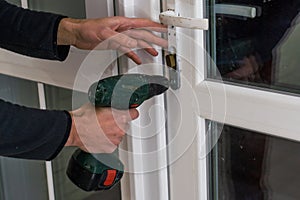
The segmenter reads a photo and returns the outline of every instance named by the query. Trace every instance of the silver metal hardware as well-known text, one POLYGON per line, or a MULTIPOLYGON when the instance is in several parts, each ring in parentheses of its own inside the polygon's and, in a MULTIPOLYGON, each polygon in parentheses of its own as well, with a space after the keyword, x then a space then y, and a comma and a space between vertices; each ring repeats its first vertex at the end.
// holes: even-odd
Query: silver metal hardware
POLYGON ((183 17, 178 13, 177 13, 173 10, 167 10, 169 11, 162 12, 159 17, 160 18, 160 22, 165 25, 168 25, 168 55, 166 55, 166 63, 168 67, 170 83, 170 87, 174 90, 175 90, 179 89, 181 85, 180 76, 180 59, 177 55, 176 57, 177 46, 176 27, 186 28, 191 29, 208 30, 208 19, 196 18, 183 17))

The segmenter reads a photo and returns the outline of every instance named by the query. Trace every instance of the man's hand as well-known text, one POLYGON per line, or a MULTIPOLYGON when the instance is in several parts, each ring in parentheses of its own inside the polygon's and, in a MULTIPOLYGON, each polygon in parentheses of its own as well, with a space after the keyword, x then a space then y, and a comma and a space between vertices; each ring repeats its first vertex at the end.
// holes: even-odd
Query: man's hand
POLYGON ((70 112, 72 119, 72 126, 68 140, 65 146, 76 146, 85 151, 92 153, 111 153, 115 150, 122 140, 123 137, 128 129, 130 121, 137 118, 139 114, 136 109, 132 109, 124 111, 112 109, 113 108, 96 108, 89 103, 74 111, 70 112))
POLYGON ((61 20, 58 30, 57 43, 59 45, 72 45, 80 49, 93 50, 101 43, 100 48, 103 49, 111 49, 118 50, 124 53, 136 63, 141 65, 141 61, 137 54, 132 51, 132 49, 137 48, 143 49, 153 56, 157 56, 158 52, 150 45, 153 44, 166 48, 167 46, 167 41, 153 34, 151 31, 162 32, 166 32, 166 28, 165 26, 147 19, 119 17, 107 17, 109 18, 91 19, 85 19, 83 20, 67 18, 61 20))

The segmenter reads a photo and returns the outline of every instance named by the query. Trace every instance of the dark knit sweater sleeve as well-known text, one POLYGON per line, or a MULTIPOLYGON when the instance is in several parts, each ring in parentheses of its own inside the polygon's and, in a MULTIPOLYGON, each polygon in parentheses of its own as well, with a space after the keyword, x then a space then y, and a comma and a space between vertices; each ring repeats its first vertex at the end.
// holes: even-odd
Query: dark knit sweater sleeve
POLYGON ((57 35, 58 27, 60 20, 65 16, 49 13, 43 12, 33 11, 26 9, 21 8, 10 4, 3 0, 0 0, 0 47, 14 52, 33 57, 41 58, 45 59, 58 60, 62 61, 65 60, 69 52, 70 46, 57 45, 57 35))
POLYGON ((28 159, 45 160, 50 160, 57 156, 57 155, 64 146, 69 136, 72 121, 69 113, 65 111, 55 111, 34 109, 16 105, 0 100, 0 155, 3 156, 28 159))
MULTIPOLYGON (((72 121, 69 113, 65 111, 58 111, 42 110, 24 107, 16 105, 0 100, 0 156, 41 160, 50 160, 57 156, 64 146, 69 136, 72 121)), ((68 55, 70 46, 62 46, 56 44, 59 21, 65 16, 43 12, 39 12, 21 8, 10 4, 3 0, 0 0, 0 47, 20 54, 39 58, 64 61, 68 55)))

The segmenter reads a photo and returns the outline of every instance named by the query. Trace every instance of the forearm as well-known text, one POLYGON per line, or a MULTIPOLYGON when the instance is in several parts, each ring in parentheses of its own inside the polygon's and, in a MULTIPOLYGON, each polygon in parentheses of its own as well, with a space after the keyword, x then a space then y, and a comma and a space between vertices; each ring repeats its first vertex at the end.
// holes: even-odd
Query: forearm
POLYGON ((78 29, 79 24, 81 20, 78 20, 69 18, 65 18, 61 20, 58 27, 57 36, 57 44, 60 45, 75 45, 76 41, 76 29, 78 29))
POLYGON ((0 100, 0 155, 5 156, 18 158, 42 160, 51 160, 59 153, 65 144, 69 136, 72 120, 71 122, 71 117, 68 112, 62 111, 57 111, 41 110, 19 106, 0 100))

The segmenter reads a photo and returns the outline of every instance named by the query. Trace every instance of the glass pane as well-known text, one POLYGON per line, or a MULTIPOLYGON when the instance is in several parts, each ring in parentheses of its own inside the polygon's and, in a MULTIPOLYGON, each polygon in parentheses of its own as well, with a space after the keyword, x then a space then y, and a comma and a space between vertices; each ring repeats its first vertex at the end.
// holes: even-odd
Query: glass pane
POLYGON ((85 0, 75 0, 77 1, 71 0, 28 0, 28 5, 30 9, 32 9, 42 11, 46 11, 53 12, 59 14, 65 15, 69 17, 81 19, 86 18, 85 9, 85 0))
MULTIPOLYGON (((94 200, 98 199, 117 200, 121 200, 120 190, 120 185, 115 186, 112 190, 96 192, 91 192, 87 193, 76 187, 68 178, 66 174, 67 165, 70 158, 72 154, 75 150, 75 148, 68 147, 63 149, 63 150, 56 159, 52 162, 53 168, 54 179, 55 193, 56 200, 94 200)), ((55 109, 72 110, 72 107, 75 108, 79 107, 84 104, 88 101, 87 94, 81 93, 72 94, 72 91, 66 89, 50 86, 45 87, 46 96, 47 108, 51 109, 55 109), (72 95, 76 97, 76 105, 72 105, 72 95)))
POLYGON ((299 171, 300 167, 300 143, 276 137, 266 135, 251 131, 229 126, 224 126, 220 137, 217 144, 210 155, 210 169, 212 169, 210 178, 211 184, 210 190, 212 199, 221 200, 225 199, 236 200, 296 200, 300 199, 300 175, 299 171))
MULTIPOLYGON (((18 199, 31 200, 35 200, 48 199, 47 182, 45 170, 45 163, 40 161, 32 161, 17 159, 8 158, 0 157, 0 199, 7 200, 18 199)), ((38 98, 37 88, 36 83, 20 79, 10 77, 0 74, 0 98, 10 102, 25 106, 37 108, 39 107, 38 98)))
POLYGON ((8 0, 6 1, 12 4, 14 4, 18 6, 21 6, 21 0, 8 0))
MULTIPOLYGON (((300 59, 299 55, 300 35, 299 17, 300 1, 298 0, 232 0, 214 0, 206 2, 209 6, 210 19, 210 31, 208 44, 212 58, 215 62, 223 80, 236 83, 296 93, 300 93, 300 59)), ((215 78, 217 74, 213 66, 208 71, 208 78, 215 78)))

